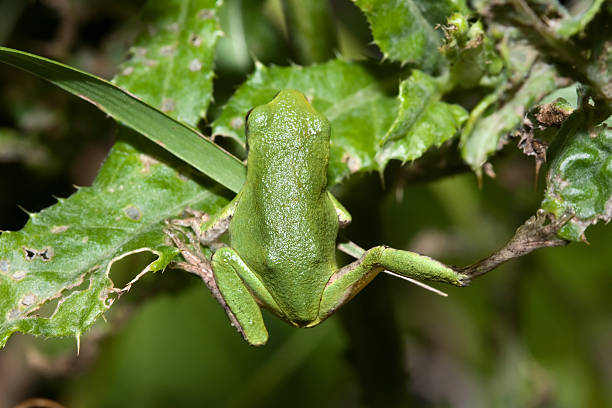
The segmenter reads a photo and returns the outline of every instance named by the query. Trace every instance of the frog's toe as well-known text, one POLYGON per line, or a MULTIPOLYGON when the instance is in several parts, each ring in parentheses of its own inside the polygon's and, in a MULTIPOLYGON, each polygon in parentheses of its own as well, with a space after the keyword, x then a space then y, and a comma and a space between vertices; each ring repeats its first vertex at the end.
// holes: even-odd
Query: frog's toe
POLYGON ((209 220, 210 216, 209 214, 203 211, 196 210, 189 207, 188 207, 184 209, 184 212, 188 215, 192 217, 198 218, 201 222, 205 222, 209 220))
POLYGON ((465 287, 465 286, 469 286, 471 282, 471 278, 470 276, 466 274, 461 273, 459 274, 458 275, 458 286, 465 287))

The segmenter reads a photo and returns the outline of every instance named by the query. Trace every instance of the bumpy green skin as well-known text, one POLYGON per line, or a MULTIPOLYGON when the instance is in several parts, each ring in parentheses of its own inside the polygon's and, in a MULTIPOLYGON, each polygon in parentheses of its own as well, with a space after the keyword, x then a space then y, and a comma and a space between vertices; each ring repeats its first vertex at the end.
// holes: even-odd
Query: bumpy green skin
POLYGON ((247 179, 239 194, 224 210, 204 224, 200 237, 217 236, 229 224, 231 247, 218 250, 213 256, 212 265, 214 276, 230 317, 238 322, 239 330, 251 345, 265 344, 268 336, 259 307, 265 307, 284 320, 297 327, 309 327, 319 324, 355 295, 381 271, 387 269, 404 276, 444 282, 460 286, 467 285, 468 278, 447 266, 426 256, 381 246, 370 249, 358 260, 340 269, 336 267, 335 248, 339 225, 350 223, 350 215, 327 191, 327 171, 330 141, 330 126, 328 120, 314 109, 299 91, 283 90, 270 103, 254 108, 247 118, 248 164, 247 179))
POLYGON ((336 269, 335 256, 335 242, 338 230, 338 219, 333 205, 327 194, 327 170, 330 140, 330 126, 328 120, 316 111, 298 91, 284 91, 268 104, 252 109, 248 119, 247 138, 249 149, 247 179, 230 226, 231 245, 251 269, 257 272, 265 286, 272 294, 288 321, 298 324, 316 319, 318 312, 321 294, 331 274, 336 269))

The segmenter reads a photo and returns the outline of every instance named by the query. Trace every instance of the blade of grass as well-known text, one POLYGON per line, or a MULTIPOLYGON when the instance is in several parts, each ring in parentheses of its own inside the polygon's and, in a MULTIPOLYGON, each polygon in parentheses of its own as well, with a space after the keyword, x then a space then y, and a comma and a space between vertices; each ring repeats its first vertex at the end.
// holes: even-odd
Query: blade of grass
POLYGON ((90 74, 46 58, 10 48, 0 47, 0 61, 31 73, 54 84, 67 91, 93 104, 119 122, 143 135, 213 179, 234 192, 238 192, 244 181, 246 174, 245 166, 236 158, 223 150, 192 128, 173 119, 120 88, 105 80, 90 74))

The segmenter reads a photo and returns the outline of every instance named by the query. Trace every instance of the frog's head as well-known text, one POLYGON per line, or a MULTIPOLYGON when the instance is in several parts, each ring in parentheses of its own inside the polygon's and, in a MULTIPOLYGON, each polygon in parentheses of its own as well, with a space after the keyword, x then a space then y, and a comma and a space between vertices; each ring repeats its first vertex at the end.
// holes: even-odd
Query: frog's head
POLYGON ((301 92, 288 89, 279 92, 271 102, 254 108, 248 113, 245 121, 246 125, 247 147, 250 151, 257 151, 269 155, 283 154, 283 150, 288 153, 299 150, 317 155, 322 154, 327 156, 329 151, 330 125, 326 117, 315 109, 301 92))

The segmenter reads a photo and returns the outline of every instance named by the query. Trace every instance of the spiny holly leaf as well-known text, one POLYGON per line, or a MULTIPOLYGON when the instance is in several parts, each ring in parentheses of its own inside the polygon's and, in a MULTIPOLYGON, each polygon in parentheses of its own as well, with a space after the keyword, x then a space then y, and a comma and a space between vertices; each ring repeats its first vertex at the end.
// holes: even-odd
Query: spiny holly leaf
POLYGON ((508 100, 500 102, 503 90, 499 89, 497 93, 491 94, 487 97, 470 113, 470 117, 461 137, 461 152, 464 159, 478 174, 489 156, 500 148, 500 139, 519 126, 528 109, 549 93, 561 86, 556 70, 550 65, 537 61, 533 66, 528 76, 522 84, 508 100), (492 106, 496 106, 495 110, 488 110, 492 106), (493 112, 487 115, 488 111, 493 112))
POLYGON ((124 288, 115 288, 109 277, 109 270, 116 260, 137 252, 150 251, 159 257, 135 278, 147 272, 163 269, 176 254, 176 250, 167 244, 162 230, 164 219, 177 216, 185 207, 192 206, 213 213, 228 201, 218 193, 219 188, 212 188, 186 177, 162 162, 171 163, 176 169, 181 164, 165 152, 123 127, 123 140, 116 143, 92 186, 79 189, 76 193, 37 214, 32 214, 24 229, 16 232, 5 232, 0 235, 0 348, 15 331, 44 336, 79 336, 106 310, 121 293, 129 289, 131 283, 124 288), (37 316, 37 312, 44 304, 57 299, 57 306, 50 316, 37 316))
POLYGON ((205 114, 212 94, 213 66, 216 42, 221 33, 216 13, 222 1, 212 0, 149 0, 142 12, 142 18, 145 28, 130 50, 132 58, 121 66, 121 71, 113 81, 118 85, 129 90, 151 105, 156 107, 179 121, 195 126, 205 114))
POLYGON ((353 0, 364 13, 369 21, 374 39, 386 58, 404 63, 411 63, 428 72, 435 70, 443 60, 438 50, 442 43, 442 33, 434 28, 439 24, 443 24, 448 16, 455 12, 466 14, 470 12, 464 1, 442 0, 438 1, 418 0, 353 0))
POLYGON ((456 134, 468 117, 468 113, 461 106, 448 104, 440 101, 442 94, 439 84, 435 79, 420 71, 415 70, 409 79, 403 81, 400 85, 399 99, 400 103, 398 114, 386 135, 382 148, 377 154, 376 159, 382 169, 390 159, 398 159, 402 161, 414 160, 419 157, 432 146, 438 146, 456 134))
POLYGON ((589 129, 586 111, 581 109, 567 119, 557 135, 560 145, 550 167, 547 177, 547 188, 542 208, 559 218, 568 214, 574 214, 573 218, 560 229, 558 236, 573 241, 585 240, 584 233, 587 227, 601 220, 609 222, 612 217, 612 130, 604 124, 589 129))

